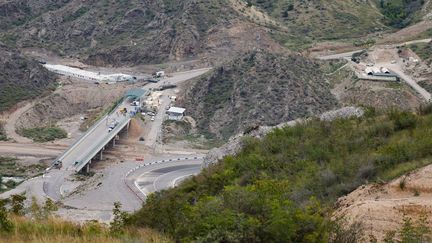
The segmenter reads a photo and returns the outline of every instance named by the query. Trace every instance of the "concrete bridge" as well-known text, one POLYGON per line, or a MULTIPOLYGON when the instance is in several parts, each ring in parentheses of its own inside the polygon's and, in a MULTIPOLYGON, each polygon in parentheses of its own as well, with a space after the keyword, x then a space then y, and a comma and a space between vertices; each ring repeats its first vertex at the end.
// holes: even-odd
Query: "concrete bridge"
POLYGON ((88 172, 90 165, 93 161, 102 159, 104 150, 109 146, 114 146, 117 139, 119 139, 119 134, 123 131, 128 131, 132 115, 138 106, 133 106, 130 104, 132 100, 139 99, 145 94, 145 90, 139 89, 129 91, 125 95, 122 102, 110 113, 102 118, 91 127, 72 145, 61 155, 54 162, 61 161, 62 165, 61 170, 74 170, 75 172, 86 171, 88 172), (125 108, 128 112, 119 112, 125 108))

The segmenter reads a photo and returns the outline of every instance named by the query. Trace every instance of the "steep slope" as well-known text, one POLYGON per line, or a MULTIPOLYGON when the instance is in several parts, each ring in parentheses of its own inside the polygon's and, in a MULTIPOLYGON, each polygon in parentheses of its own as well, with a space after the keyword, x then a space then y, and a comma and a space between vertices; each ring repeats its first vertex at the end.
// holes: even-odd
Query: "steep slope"
MULTIPOLYGON (((116 65, 150 63, 158 63, 169 60, 195 58, 202 53, 212 53, 216 58, 227 53, 234 53, 240 50, 264 47, 277 48, 277 44, 269 38, 263 28, 251 24, 238 18, 237 14, 230 6, 227 0, 217 1, 202 0, 198 1, 193 0, 177 1, 171 0, 141 1, 137 0, 129 1, 83 1, 79 0, 63 1, 59 8, 50 9, 39 15, 32 12, 34 8, 30 7, 32 1, 21 0, 22 4, 35 18, 22 20, 22 9, 15 8, 8 9, 7 15, 16 16, 9 21, 9 31, 3 34, 2 39, 12 44, 16 42, 19 47, 40 47, 52 50, 62 55, 76 55, 86 59, 87 63, 98 65, 112 64, 116 65)), ((0 3, 0 9, 5 8, 11 2, 0 3)), ((4 19, 10 18, 3 13, 4 19)), ((33 11, 38 12, 40 7, 33 11)), ((43 3, 48 4, 48 0, 43 3)), ((19 1, 10 1, 14 3, 19 1)))
POLYGON ((303 35, 314 38, 327 39, 347 38, 363 36, 386 27, 381 22, 382 17, 379 10, 373 3, 373 1, 343 0, 314 0, 310 1, 284 0, 265 1, 259 0, 248 0, 251 6, 254 6, 264 11, 290 29, 294 34, 303 35))
POLYGON ((4 111, 20 101, 26 99, 34 98, 55 87, 55 77, 44 68, 36 61, 23 56, 16 50, 11 49, 0 43, 0 112, 4 111))
POLYGON ((79 57, 90 64, 101 65, 117 65, 151 63, 159 63, 171 60, 187 60, 193 58, 202 58, 211 63, 231 57, 235 54, 257 48, 280 52, 279 42, 289 48, 306 47, 316 40, 360 37, 380 30, 391 29, 390 17, 399 16, 393 11, 405 11, 411 20, 427 14, 430 1, 426 1, 423 10, 419 0, 415 0, 416 4, 394 9, 391 4, 386 13, 389 17, 383 15, 384 10, 377 5, 376 1, 340 0, 287 1, 283 0, 264 1, 258 0, 222 0, 218 1, 202 0, 186 0, 182 1, 166 0, 134 0, 130 1, 94 0, 90 1, 72 0, 57 1, 53 0, 0 0, 0 27, 7 32, 0 33, 0 39, 7 44, 15 44, 19 47, 39 47, 51 50, 63 55, 79 57))
POLYGON ((376 238, 381 243, 389 232, 398 230, 401 228, 403 220, 410 218, 413 223, 419 220, 423 217, 426 217, 426 226, 432 228, 430 209, 432 206, 432 190, 431 186, 432 179, 431 174, 432 170, 432 166, 429 165, 425 167, 402 176, 388 183, 383 184, 375 183, 360 187, 346 196, 340 198, 337 203, 337 208, 335 215, 340 217, 343 216, 351 223, 356 222, 360 222, 368 233, 370 238, 372 236, 376 238))
POLYGON ((210 74, 195 81, 179 100, 180 104, 186 107, 188 114, 195 118, 199 129, 209 135, 215 135, 219 138, 225 139, 247 128, 258 125, 274 125, 286 121, 322 112, 337 106, 337 101, 331 93, 318 64, 299 55, 290 55, 274 54, 258 51, 252 51, 218 67, 210 74))
MULTIPOLYGON (((432 150, 431 127, 432 115, 418 115, 407 112, 390 111, 383 114, 372 113, 369 109, 363 118, 339 119, 332 121, 311 120, 292 126, 288 126, 274 130, 261 139, 250 138, 244 140, 245 147, 235 155, 226 157, 197 176, 172 189, 150 195, 141 210, 137 212, 131 223, 155 228, 172 236, 176 241, 234 242, 359 242, 362 237, 371 233, 367 228, 363 233, 359 227, 351 231, 344 231, 333 227, 335 222, 330 222, 332 209, 338 197, 348 194, 360 185, 374 181, 379 182, 392 180, 402 174, 431 163, 432 150), (351 239, 344 241, 340 238, 351 239)), ((430 201, 430 185, 423 192, 419 184, 419 193, 425 193, 430 201)), ((404 197, 409 194, 411 185, 407 179, 404 197)), ((425 186, 430 184, 430 179, 425 179, 425 186)), ((426 215, 430 219, 430 206, 426 215)), ((423 174, 431 174, 428 168, 423 174)), ((344 221, 340 221, 342 226, 346 226, 344 221)), ((380 199, 371 197, 371 201, 380 199)), ((408 216, 412 213, 407 209, 408 216)), ((369 211, 364 207, 364 212, 369 211)))

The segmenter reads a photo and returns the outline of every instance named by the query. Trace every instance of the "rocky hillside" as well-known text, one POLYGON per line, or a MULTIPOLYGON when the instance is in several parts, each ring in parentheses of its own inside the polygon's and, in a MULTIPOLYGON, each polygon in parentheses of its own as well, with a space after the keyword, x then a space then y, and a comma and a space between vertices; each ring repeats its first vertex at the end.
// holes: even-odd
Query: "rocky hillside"
POLYGON ((40 0, 38 4, 24 0, 0 2, 0 20, 9 20, 2 23, 6 29, 10 29, 7 33, 3 33, 1 37, 5 42, 16 43, 20 47, 40 47, 54 51, 61 55, 75 55, 85 58, 87 63, 98 65, 112 64, 116 65, 150 63, 159 63, 165 61, 191 58, 203 53, 216 53, 215 57, 227 54, 232 54, 239 50, 251 49, 257 47, 269 49, 277 49, 279 45, 268 37, 263 28, 249 23, 238 18, 237 14, 230 6, 227 0, 217 1, 201 1, 189 0, 181 1, 167 0, 145 1, 83 1, 79 0, 65 1, 56 1, 56 5, 52 6, 49 0, 40 0))
POLYGON ((54 88, 55 81, 55 77, 44 68, 36 61, 23 56, 17 51, 11 49, 0 43, 0 112, 4 111, 20 101, 26 99, 34 98, 50 89, 54 88))
POLYGON ((44 0, 0 0, 0 28, 6 32, 0 33, 0 40, 8 44, 15 44, 19 47, 38 47, 51 50, 61 55, 76 56, 93 65, 117 65, 151 63, 159 63, 171 60, 186 60, 199 57, 211 63, 256 48, 277 51, 281 50, 281 44, 289 48, 304 47, 317 40, 360 37, 373 32, 391 28, 392 22, 388 18, 401 18, 393 21, 403 21, 405 15, 397 15, 398 11, 405 11, 407 16, 414 16, 422 7, 423 0, 408 6, 385 5, 382 9, 373 0, 349 0, 301 1, 221 0, 217 1, 201 0, 186 0, 182 1, 168 0, 134 0, 130 1, 94 0, 90 1, 72 0, 66 1, 44 0))
POLYGON ((215 135, 219 138, 225 139, 245 129, 259 125, 272 125, 322 112, 337 106, 337 101, 331 93, 320 69, 320 65, 299 55, 290 55, 274 54, 258 51, 252 51, 234 60, 216 68, 212 73, 195 81, 179 100, 180 104, 186 107, 188 114, 196 119, 199 130, 208 135, 215 135))

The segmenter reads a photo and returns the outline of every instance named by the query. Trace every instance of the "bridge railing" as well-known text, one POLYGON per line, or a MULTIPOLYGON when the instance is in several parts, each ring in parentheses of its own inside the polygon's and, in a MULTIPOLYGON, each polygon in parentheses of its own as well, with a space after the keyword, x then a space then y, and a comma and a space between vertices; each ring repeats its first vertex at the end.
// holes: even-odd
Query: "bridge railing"
POLYGON ((61 161, 62 160, 77 146, 102 123, 113 113, 121 106, 124 100, 124 97, 115 108, 109 113, 100 119, 89 128, 88 128, 86 132, 79 137, 73 144, 69 146, 67 150, 66 150, 55 159, 53 163, 56 161, 60 160, 61 161))
POLYGON ((104 146, 110 142, 129 122, 131 119, 129 115, 127 115, 128 117, 127 119, 123 120, 123 122, 115 127, 112 131, 108 133, 104 139, 93 147, 90 151, 89 153, 88 153, 78 160, 76 160, 80 162, 76 165, 76 170, 77 172, 81 170, 98 152, 102 150, 104 146))

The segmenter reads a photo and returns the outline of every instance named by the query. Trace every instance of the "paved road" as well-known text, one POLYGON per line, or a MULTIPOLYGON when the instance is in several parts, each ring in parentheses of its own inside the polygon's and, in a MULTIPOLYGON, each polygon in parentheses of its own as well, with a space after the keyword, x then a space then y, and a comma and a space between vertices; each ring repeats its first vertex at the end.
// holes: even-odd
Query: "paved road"
POLYGON ((202 160, 176 160, 184 157, 170 156, 160 156, 167 162, 161 163, 161 160, 155 160, 156 157, 150 158, 143 162, 127 161, 110 166, 102 170, 103 177, 99 177, 92 183, 94 185, 78 194, 72 195, 64 199, 63 203, 68 206, 74 208, 79 209, 81 213, 86 212, 90 213, 88 217, 81 215, 76 219, 83 220, 97 219, 103 221, 109 221, 112 214, 113 202, 120 202, 122 205, 122 209, 131 212, 140 209, 145 197, 135 185, 134 181, 138 178, 149 182, 149 185, 155 185, 151 188, 145 189, 147 193, 168 188, 174 184, 178 184, 181 180, 193 174, 199 173, 201 166, 202 160), (141 165, 143 166, 129 174, 129 172, 141 165), (147 173, 157 174, 157 176, 149 177, 147 173))
POLYGON ((201 157, 200 159, 178 160, 174 159, 173 161, 157 163, 152 165, 146 166, 141 167, 129 174, 127 178, 130 186, 135 186, 137 190, 135 188, 131 188, 137 193, 142 193, 144 199, 148 194, 165 189, 173 187, 177 185, 182 181, 192 175, 198 174, 201 170, 203 161, 201 157))
MULTIPOLYGON (((345 58, 351 58, 352 54, 359 52, 365 49, 366 48, 360 48, 358 49, 353 51, 341 53, 339 53, 328 55, 321 56, 317 57, 317 59, 326 60, 338 59, 345 58)), ((386 46, 391 46, 393 47, 403 45, 407 45, 419 43, 428 43, 432 41, 432 38, 428 38, 430 39, 423 39, 410 41, 397 44, 388 45, 386 46)))
MULTIPOLYGON (((88 188, 81 192, 64 198, 62 194, 67 194, 75 189, 79 183, 73 181, 71 176, 76 172, 73 169, 73 164, 77 158, 91 147, 98 142, 98 134, 107 133, 107 124, 104 119, 95 130, 90 132, 88 136, 95 136, 96 140, 90 139, 86 139, 83 143, 78 145, 76 150, 66 155, 67 159, 63 161, 63 167, 61 170, 53 169, 33 182, 27 181, 18 186, 15 191, 26 191, 30 195, 36 195, 41 198, 44 191, 46 195, 57 201, 61 201, 67 205, 74 207, 85 217, 86 213, 89 212, 88 220, 94 217, 100 217, 97 219, 108 220, 112 207, 113 202, 118 201, 122 203, 125 210, 132 211, 139 208, 142 202, 134 191, 126 184, 124 179, 128 171, 137 166, 137 163, 130 161, 111 166, 103 170, 103 179, 100 184, 95 188, 88 188)), ((166 173, 161 173, 162 178, 159 178, 155 184, 157 189, 163 189, 170 185, 177 183, 190 174, 198 173, 201 161, 188 162, 182 161, 177 161, 176 166, 181 163, 194 164, 192 168, 176 168, 180 170, 176 173, 171 164, 157 165, 153 165, 158 168, 169 168, 166 173)), ((158 83, 151 83, 144 86, 145 89, 156 88, 164 84, 178 84, 189 79, 196 77, 208 71, 210 69, 202 69, 178 73, 173 74, 173 77, 167 78, 158 83)), ((186 156, 184 155, 167 155, 153 154, 148 156, 154 160, 172 158, 174 161, 174 156, 186 156)), ((157 138, 160 131, 162 122, 154 122, 151 129, 154 130, 157 138)), ((166 109, 160 109, 161 118, 166 109)), ((127 102, 123 105, 128 106, 127 102)), ((153 168, 153 166, 147 168, 153 168)))
MULTIPOLYGON (((381 66, 386 67, 398 75, 402 79, 411 87, 422 97, 427 101, 431 101, 431 94, 422 87, 411 77, 403 72, 402 68, 403 64, 400 59, 396 61, 398 62, 394 63, 386 62, 376 63, 376 66, 381 66)), ((356 52, 361 51, 361 48, 359 50, 348 52, 330 55, 318 57, 318 59, 324 60, 339 59, 344 58, 349 60, 352 54, 356 52)), ((415 40, 399 44, 391 45, 389 46, 405 45, 419 43, 429 43, 432 39, 422 39, 420 40, 415 40)))
POLYGON ((363 50, 364 49, 360 49, 358 50, 347 52, 341 53, 328 55, 324 56, 320 56, 316 59, 325 60, 339 59, 346 58, 344 59, 348 58, 350 59, 353 54, 363 50))
POLYGON ((386 64, 379 64, 387 67, 392 71, 395 73, 416 91, 427 101, 430 101, 431 99, 431 94, 422 87, 411 77, 405 74, 400 68, 401 67, 396 64, 384 63, 386 64))
MULTIPOLYGON (((86 134, 77 141, 61 158, 63 165, 62 170, 75 170, 74 162, 77 161, 85 163, 85 158, 92 152, 94 152, 96 146, 103 143, 108 143, 110 139, 110 135, 115 131, 108 132, 108 128, 112 123, 117 122, 120 124, 124 124, 130 120, 129 114, 125 114, 123 115, 115 111, 98 122, 86 132, 86 134)), ((129 112, 134 108, 130 104, 131 100, 127 99, 117 108, 121 109, 126 108, 129 112)))

